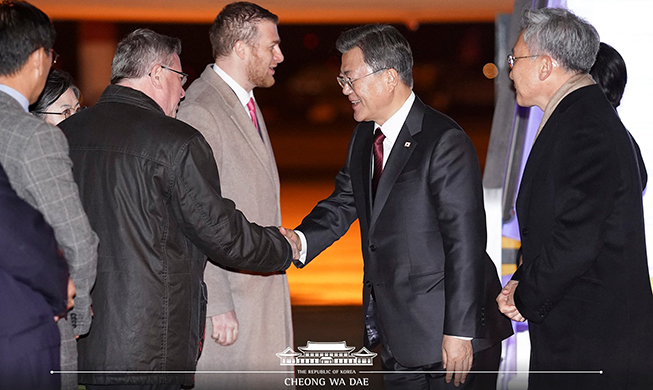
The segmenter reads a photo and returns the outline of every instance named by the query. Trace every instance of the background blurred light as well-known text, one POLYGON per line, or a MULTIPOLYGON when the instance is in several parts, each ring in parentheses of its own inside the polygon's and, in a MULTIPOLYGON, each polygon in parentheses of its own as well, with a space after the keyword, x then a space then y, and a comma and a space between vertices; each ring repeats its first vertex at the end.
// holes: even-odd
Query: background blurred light
POLYGON ((493 79, 498 76, 498 70, 497 66, 493 63, 487 63, 483 68, 483 73, 485 77, 489 79, 493 79))

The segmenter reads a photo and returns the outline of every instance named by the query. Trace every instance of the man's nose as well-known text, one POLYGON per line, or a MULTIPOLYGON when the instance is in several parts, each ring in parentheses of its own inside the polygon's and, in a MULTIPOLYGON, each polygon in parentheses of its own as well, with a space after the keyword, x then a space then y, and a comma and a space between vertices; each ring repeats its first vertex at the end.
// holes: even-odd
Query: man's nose
POLYGON ((279 63, 283 62, 284 58, 284 56, 280 48, 280 46, 276 51, 274 58, 275 59, 277 63, 279 63))

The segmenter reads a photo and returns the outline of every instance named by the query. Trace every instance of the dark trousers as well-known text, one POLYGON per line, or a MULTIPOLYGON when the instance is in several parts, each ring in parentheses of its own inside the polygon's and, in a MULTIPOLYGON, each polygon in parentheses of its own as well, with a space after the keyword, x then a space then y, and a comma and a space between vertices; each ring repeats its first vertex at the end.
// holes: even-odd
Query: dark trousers
POLYGON ((494 373, 469 373, 464 384, 461 383, 459 387, 455 387, 453 378, 450 383, 446 383, 445 378, 446 371, 442 370, 442 362, 430 366, 411 368, 400 365, 394 358, 389 348, 382 342, 383 346, 382 355, 383 367, 384 371, 410 371, 410 373, 392 373, 384 374, 385 390, 442 390, 446 389, 471 390, 495 390, 498 376, 498 371, 501 358, 501 343, 485 350, 474 353, 471 371, 494 371, 494 373), (440 371, 443 373, 413 373, 416 371, 440 371))

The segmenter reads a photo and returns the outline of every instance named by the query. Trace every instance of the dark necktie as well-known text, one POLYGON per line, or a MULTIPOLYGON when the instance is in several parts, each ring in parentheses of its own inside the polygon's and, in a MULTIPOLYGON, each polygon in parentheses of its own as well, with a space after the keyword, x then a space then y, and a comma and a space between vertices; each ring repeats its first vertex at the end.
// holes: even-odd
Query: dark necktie
POLYGON ((374 170, 372 180, 372 197, 374 198, 376 194, 376 190, 378 185, 379 180, 383 170, 383 143, 385 136, 382 132, 380 128, 375 129, 374 138, 373 150, 374 162, 374 170))

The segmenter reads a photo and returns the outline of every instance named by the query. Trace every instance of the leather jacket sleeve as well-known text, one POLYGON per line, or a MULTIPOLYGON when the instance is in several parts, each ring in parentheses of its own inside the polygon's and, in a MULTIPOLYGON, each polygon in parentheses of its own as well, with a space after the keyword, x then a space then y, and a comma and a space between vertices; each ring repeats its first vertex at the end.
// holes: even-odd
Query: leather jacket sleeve
POLYGON ((213 261, 225 266, 251 271, 270 272, 287 269, 291 263, 292 251, 289 244, 276 227, 262 227, 248 221, 231 200, 222 197, 217 169, 210 147, 200 134, 190 139, 177 156, 173 170, 173 180, 170 200, 174 216, 185 235, 213 261))

